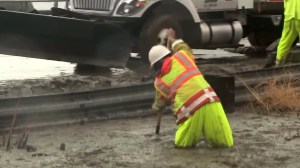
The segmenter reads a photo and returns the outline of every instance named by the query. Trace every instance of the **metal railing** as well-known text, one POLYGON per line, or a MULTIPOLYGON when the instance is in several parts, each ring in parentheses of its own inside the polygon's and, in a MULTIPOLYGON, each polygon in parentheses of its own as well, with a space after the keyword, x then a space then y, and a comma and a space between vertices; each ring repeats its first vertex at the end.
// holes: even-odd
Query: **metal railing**
MULTIPOLYGON (((40 96, 17 98, 0 99, 0 132, 3 131, 8 130, 10 125, 13 113, 17 113, 16 127, 21 128, 29 124, 32 128, 35 127, 76 123, 83 121, 94 121, 106 119, 122 118, 135 117, 154 114, 151 110, 151 104, 153 103, 155 90, 152 83, 150 84, 146 84, 131 86, 98 90, 85 92, 61 94, 56 95, 40 96)), ((253 97, 244 86, 247 85, 251 87, 269 79, 275 75, 280 78, 284 78, 286 70, 293 72, 296 78, 300 78, 300 64, 282 67, 249 71, 230 74, 239 78, 235 80, 234 95, 235 93, 235 105, 241 105, 253 100, 253 97)), ((230 91, 222 89, 222 91, 230 92, 230 91)), ((224 85, 222 81, 220 85, 224 85)))

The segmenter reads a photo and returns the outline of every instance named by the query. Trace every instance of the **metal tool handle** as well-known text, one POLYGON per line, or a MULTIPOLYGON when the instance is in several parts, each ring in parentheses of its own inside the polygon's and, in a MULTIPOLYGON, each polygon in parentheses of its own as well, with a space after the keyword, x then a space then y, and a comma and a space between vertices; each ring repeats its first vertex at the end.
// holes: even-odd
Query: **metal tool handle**
POLYGON ((158 134, 159 134, 160 130, 160 125, 161 121, 162 113, 161 111, 158 111, 157 118, 157 122, 156 129, 155 133, 158 134))

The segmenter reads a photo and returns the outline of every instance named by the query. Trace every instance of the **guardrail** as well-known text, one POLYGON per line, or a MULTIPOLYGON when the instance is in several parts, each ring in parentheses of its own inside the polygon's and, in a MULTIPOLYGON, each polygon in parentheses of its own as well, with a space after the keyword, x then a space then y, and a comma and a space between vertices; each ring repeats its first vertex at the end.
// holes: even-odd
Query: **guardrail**
MULTIPOLYGON (((272 79, 276 76, 277 78, 282 80, 287 78, 286 74, 291 72, 294 78, 299 78, 300 76, 300 64, 296 64, 294 65, 289 65, 281 67, 269 68, 265 69, 248 71, 231 74, 231 75, 235 76, 235 104, 238 105, 243 104, 250 101, 253 101, 254 99, 253 95, 249 93, 248 89, 245 86, 245 84, 250 87, 252 87, 256 85, 261 84, 264 82, 272 79)), ((300 90, 300 85, 299 88, 300 90)))
MULTIPOLYGON (((37 127, 66 124, 71 123, 78 123, 86 121, 90 122, 105 119, 121 118, 142 116, 154 114, 150 109, 154 98, 154 88, 152 83, 148 84, 107 89, 85 92, 54 95, 16 98, 4 99, 0 99, 0 130, 6 130, 9 128, 13 114, 17 114, 16 126, 20 128, 26 126, 33 127, 37 127)), ((267 69, 251 71, 241 72, 224 76, 206 76, 207 79, 215 89, 221 100, 227 113, 234 110, 234 104, 239 105, 246 103, 254 99, 249 95, 245 85, 254 86, 273 77, 275 75, 284 78, 285 71, 291 71, 296 77, 300 77, 300 65, 292 65, 290 66, 282 67, 271 69, 267 69), (233 76, 237 76, 234 82, 233 76)))
MULTIPOLYGON (((155 91, 153 83, 141 85, 104 89, 94 91, 73 93, 53 95, 15 98, 0 99, 0 130, 5 129, 10 125, 13 114, 17 114, 16 126, 23 127, 21 126, 29 125, 33 128, 33 124, 39 127, 42 125, 55 125, 64 124, 72 122, 78 122, 87 120, 90 121, 105 119, 112 119, 122 117, 142 116, 151 114, 155 114, 150 110, 155 96, 155 91)), ((234 102, 234 79, 231 77, 222 77, 210 75, 206 77, 219 95, 220 99, 224 101, 224 108, 229 111, 233 110, 234 102)))

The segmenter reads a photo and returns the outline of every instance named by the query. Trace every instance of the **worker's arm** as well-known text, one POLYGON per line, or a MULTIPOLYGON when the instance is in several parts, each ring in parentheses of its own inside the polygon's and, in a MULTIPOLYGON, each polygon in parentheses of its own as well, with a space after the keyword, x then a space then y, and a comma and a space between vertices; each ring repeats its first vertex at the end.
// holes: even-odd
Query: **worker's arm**
POLYGON ((191 49, 182 39, 177 39, 179 40, 175 40, 172 44, 172 50, 175 52, 181 51, 185 52, 188 56, 194 59, 194 56, 191 49))
POLYGON ((152 108, 153 110, 158 112, 159 111, 163 110, 166 106, 168 101, 158 90, 156 90, 156 94, 154 104, 153 102, 152 108))
POLYGON ((194 56, 190 47, 181 39, 176 39, 175 35, 175 31, 172 29, 168 29, 167 35, 168 43, 168 48, 172 50, 174 51, 172 52, 177 52, 182 51, 187 55, 193 59, 194 59, 194 56))

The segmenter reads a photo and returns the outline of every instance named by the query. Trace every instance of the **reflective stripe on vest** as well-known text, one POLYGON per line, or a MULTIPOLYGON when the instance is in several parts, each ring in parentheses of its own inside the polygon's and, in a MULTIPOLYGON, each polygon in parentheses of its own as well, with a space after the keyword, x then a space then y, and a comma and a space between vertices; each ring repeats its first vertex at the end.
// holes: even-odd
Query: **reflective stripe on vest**
POLYGON ((203 90, 202 90, 197 93, 193 96, 179 109, 178 110, 176 114, 177 118, 176 122, 178 125, 182 123, 192 116, 194 112, 204 105, 211 102, 215 102, 220 101, 218 97, 212 88, 208 88, 203 90))
POLYGON ((176 54, 175 52, 174 58, 176 59, 187 69, 195 68, 195 66, 186 56, 179 52, 177 52, 176 54))
POLYGON ((198 76, 202 75, 200 71, 196 68, 192 69, 191 69, 184 72, 177 76, 177 77, 172 83, 170 90, 170 97, 173 98, 175 97, 173 96, 175 96, 178 89, 179 88, 187 81, 191 78, 195 76, 200 75, 198 76))
POLYGON ((158 88, 160 90, 165 94, 168 95, 170 94, 170 87, 163 81, 159 78, 157 78, 156 77, 155 84, 158 88))

